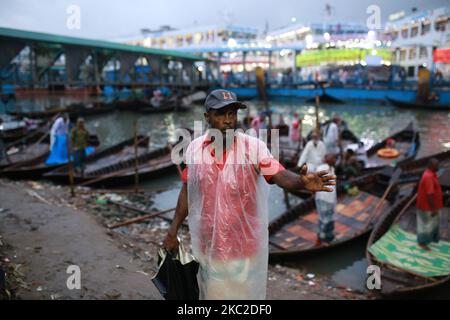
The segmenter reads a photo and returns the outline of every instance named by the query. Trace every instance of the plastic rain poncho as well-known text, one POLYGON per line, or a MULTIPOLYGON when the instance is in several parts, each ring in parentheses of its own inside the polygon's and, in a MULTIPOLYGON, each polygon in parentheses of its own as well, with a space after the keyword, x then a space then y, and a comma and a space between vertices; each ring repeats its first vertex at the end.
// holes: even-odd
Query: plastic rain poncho
POLYGON ((204 143, 207 135, 197 138, 189 145, 186 155, 188 170, 188 187, 189 225, 192 242, 193 253, 200 264, 199 276, 200 299, 265 299, 266 291, 268 259, 268 185, 262 175, 275 175, 271 162, 272 156, 266 146, 261 140, 242 133, 236 133, 233 146, 228 149, 226 159, 221 170, 214 162, 211 145, 205 147, 204 143), (270 163, 269 167, 264 167, 264 163, 270 163))

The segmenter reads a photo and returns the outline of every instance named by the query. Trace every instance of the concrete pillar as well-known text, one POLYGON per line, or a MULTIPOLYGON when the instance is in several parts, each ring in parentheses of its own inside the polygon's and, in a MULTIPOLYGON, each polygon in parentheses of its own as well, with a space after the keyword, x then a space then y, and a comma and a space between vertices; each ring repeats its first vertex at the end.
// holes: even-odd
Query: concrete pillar
POLYGON ((222 77, 220 68, 221 64, 221 61, 223 54, 224 53, 220 52, 218 54, 217 64, 218 78, 219 83, 220 87, 222 83, 222 77))

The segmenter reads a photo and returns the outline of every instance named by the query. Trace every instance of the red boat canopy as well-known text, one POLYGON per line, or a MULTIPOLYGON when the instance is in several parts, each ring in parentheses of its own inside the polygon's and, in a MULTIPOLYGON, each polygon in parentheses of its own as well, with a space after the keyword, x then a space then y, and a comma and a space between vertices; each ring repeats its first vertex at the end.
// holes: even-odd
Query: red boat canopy
POLYGON ((450 63, 450 48, 445 48, 441 49, 436 49, 434 52, 434 58, 433 56, 434 62, 446 63, 450 63))

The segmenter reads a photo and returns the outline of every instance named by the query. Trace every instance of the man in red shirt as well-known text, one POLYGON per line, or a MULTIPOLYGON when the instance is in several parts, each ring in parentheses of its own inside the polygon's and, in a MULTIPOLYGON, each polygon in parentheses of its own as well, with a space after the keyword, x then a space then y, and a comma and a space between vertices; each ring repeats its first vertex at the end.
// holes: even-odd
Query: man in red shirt
POLYGON ((182 176, 183 184, 179 197, 174 219, 163 244, 168 251, 178 248, 177 230, 189 213, 189 226, 193 253, 200 265, 199 274, 200 299, 265 299, 266 290, 268 255, 268 183, 275 184, 285 189, 296 190, 305 189, 313 192, 320 191, 332 191, 331 185, 335 185, 335 176, 327 175, 326 171, 309 174, 305 165, 299 176, 287 170, 273 157, 262 140, 235 130, 237 126, 237 110, 247 106, 237 101, 234 93, 223 90, 215 90, 208 95, 205 102, 206 111, 204 115, 209 127, 207 133, 191 142, 186 151, 186 167, 182 176))
POLYGON ((423 174, 419 184, 416 203, 417 213, 417 240, 420 247, 429 251, 428 244, 432 242, 439 242, 439 233, 440 209, 443 208, 443 201, 442 190, 436 173, 439 167, 439 163, 437 159, 434 158, 430 160, 428 167, 423 174))

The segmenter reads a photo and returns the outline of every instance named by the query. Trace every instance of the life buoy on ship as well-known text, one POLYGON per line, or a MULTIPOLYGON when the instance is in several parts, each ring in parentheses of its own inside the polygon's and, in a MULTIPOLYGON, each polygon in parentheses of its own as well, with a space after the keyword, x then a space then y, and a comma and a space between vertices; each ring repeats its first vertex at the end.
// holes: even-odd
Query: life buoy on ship
POLYGON ((395 158, 399 156, 399 151, 393 148, 383 148, 379 150, 378 149, 377 154, 378 156, 384 158, 395 158))

